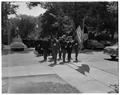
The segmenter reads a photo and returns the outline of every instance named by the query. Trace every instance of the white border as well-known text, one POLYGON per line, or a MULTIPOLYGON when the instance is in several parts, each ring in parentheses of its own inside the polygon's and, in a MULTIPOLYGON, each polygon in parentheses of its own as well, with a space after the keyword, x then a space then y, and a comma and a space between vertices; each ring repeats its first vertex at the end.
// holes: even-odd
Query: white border
MULTIPOLYGON (((34 0, 1 0, 1 2, 0 2, 0 15, 1 15, 1 2, 3 2, 3 1, 23 1, 23 2, 27 2, 28 1, 29 2, 29 1, 38 2, 38 1, 43 1, 43 2, 101 2, 101 1, 104 2, 105 1, 111 2, 111 1, 118 1, 119 2, 118 0, 36 0, 34 1, 34 0)), ((3 56, 1 54, 2 52, 1 52, 1 49, 0 49, 0 56, 1 56, 0 59, 1 64, 0 64, 0 75, 1 75, 1 80, 0 80, 0 83, 1 83, 0 89, 1 89, 1 94, 2 94, 2 58, 1 57, 3 56)), ((82 94, 89 95, 90 94, 98 95, 98 94, 104 94, 104 95, 108 95, 103 93, 82 93, 82 94)), ((71 95, 78 95, 78 94, 71 94, 71 95)), ((1 23, 1 17, 0 17, 0 23, 1 23)), ((1 43, 1 39, 0 39, 0 44, 3 44, 1 43)), ((26 95, 26 94, 20 94, 20 95, 26 95)), ((1 25, 0 25, 0 30, 1 30, 1 25)), ((120 75, 120 70, 119 70, 119 75, 120 75)), ((120 23, 118 28, 120 27, 120 23)), ((0 37, 1 37, 1 33, 0 33, 0 37)), ((119 38, 119 42, 120 42, 120 38, 119 38)), ((17 95, 17 94, 13 94, 13 95, 17 95)), ((41 95, 45 95, 45 94, 41 94, 41 95)), ((120 18, 120 15, 118 14, 120 18)), ((119 37, 120 37, 120 34, 119 34, 119 37)), ((1 45, 0 45, 0 48, 1 48, 1 45)), ((119 81, 119 84, 120 84, 120 81, 119 81)), ((118 95, 115 93, 115 95, 118 95)), ((30 94, 30 95, 33 95, 33 94, 30 94)), ((57 95, 57 94, 54 94, 54 95, 57 95)), ((119 65, 120 68, 120 65, 119 65)), ((120 91, 120 88, 119 91, 120 91)), ((119 5, 118 6, 119 7, 119 5)), ((119 9, 120 10, 120 8, 119 9)), ((118 30, 119 31, 119 29, 118 30)), ((62 95, 64 95, 62 94, 62 95)), ((118 33, 119 33, 119 32, 118 33)), ((120 53, 119 54, 120 54, 120 53)), ((81 93, 80 93, 81 94, 81 93)), ((11 94, 12 95, 12 94, 11 94)))

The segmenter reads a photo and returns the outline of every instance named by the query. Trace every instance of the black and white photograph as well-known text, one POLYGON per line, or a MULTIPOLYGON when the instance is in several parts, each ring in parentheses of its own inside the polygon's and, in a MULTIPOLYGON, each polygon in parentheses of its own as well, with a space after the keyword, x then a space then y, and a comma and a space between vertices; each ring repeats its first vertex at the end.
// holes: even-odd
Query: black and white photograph
POLYGON ((61 94, 66 93, 70 94, 99 93, 104 93, 108 94, 110 93, 119 94, 119 54, 118 47, 119 49, 118 15, 119 17, 118 10, 118 1, 69 1, 34 1, 15 1, 1 1, 1 58, 2 84, 2 94, 47 94, 51 93, 56 94, 61 94))

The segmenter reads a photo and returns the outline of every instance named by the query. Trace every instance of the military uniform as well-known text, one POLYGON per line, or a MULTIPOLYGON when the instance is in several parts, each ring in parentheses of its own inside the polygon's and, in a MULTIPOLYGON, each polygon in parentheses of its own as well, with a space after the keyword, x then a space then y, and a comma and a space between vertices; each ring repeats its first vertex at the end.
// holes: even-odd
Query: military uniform
POLYGON ((68 61, 69 63, 71 59, 71 55, 73 46, 73 40, 71 36, 68 36, 67 42, 67 46, 66 50, 67 48, 68 57, 68 61))
POLYGON ((59 38, 58 42, 59 40, 58 44, 58 48, 59 58, 60 60, 62 55, 61 42, 61 38, 59 38))
POLYGON ((47 40, 45 38, 42 42, 43 51, 44 61, 48 60, 47 59, 48 51, 48 45, 49 47, 48 43, 49 44, 47 40))
POLYGON ((74 40, 74 46, 75 56, 75 60, 78 61, 78 57, 77 59, 79 50, 79 44, 77 40, 74 40))
POLYGON ((62 54, 63 52, 63 62, 65 62, 66 54, 67 50, 66 52, 67 44, 65 40, 65 36, 66 37, 64 34, 61 38, 60 42, 61 50, 62 54))
POLYGON ((69 63, 71 59, 72 47, 72 42, 68 42, 67 45, 67 49, 68 57, 68 61, 69 63))
POLYGON ((57 59, 58 47, 58 40, 57 39, 53 39, 51 42, 52 47, 51 45, 52 50, 52 54, 54 62, 55 65, 57 63, 57 59))

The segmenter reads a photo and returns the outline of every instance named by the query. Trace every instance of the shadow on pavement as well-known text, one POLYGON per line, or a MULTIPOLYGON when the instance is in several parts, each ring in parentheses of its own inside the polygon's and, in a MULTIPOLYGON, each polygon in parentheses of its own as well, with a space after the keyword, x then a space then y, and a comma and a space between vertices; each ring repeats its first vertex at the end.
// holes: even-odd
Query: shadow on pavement
POLYGON ((39 61, 39 63, 47 62, 45 61, 47 60, 43 60, 39 61))
POLYGON ((53 64, 49 64, 48 66, 53 67, 58 64, 51 63, 53 64))
POLYGON ((23 51, 12 51, 9 49, 3 49, 2 51, 2 55, 15 54, 15 53, 20 54, 28 53, 34 50, 32 49, 28 48, 23 51))
POLYGON ((77 63, 82 61, 76 60, 74 61, 73 62, 77 63))
POLYGON ((65 62, 61 62, 58 64, 62 65, 66 63, 65 62))
POLYGON ((66 62, 61 62, 58 64, 62 65, 66 63, 71 63, 68 61, 64 61, 66 62))
POLYGON ((76 69, 76 70, 84 75, 85 75, 85 72, 88 72, 89 74, 90 69, 88 65, 84 64, 81 65, 83 66, 77 66, 80 68, 76 69))
POLYGON ((108 58, 110 59, 104 58, 106 60, 110 61, 114 61, 118 62, 118 59, 112 59, 108 58))
POLYGON ((51 67, 52 67, 56 65, 64 65, 66 63, 70 63, 66 61, 67 62, 61 62, 57 64, 54 64, 54 63, 47 65, 51 67))

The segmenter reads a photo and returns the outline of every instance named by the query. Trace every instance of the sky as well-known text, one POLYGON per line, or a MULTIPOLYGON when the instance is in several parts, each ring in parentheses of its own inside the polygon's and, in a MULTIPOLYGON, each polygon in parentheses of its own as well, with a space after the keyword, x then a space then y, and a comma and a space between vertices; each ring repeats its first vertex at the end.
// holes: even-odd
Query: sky
MULTIPOLYGON (((15 4, 19 5, 19 7, 16 11, 16 12, 18 15, 22 14, 34 16, 34 17, 39 16, 39 15, 44 13, 46 10, 40 7, 41 6, 34 7, 31 9, 28 8, 25 2, 22 2, 18 1, 20 2, 15 2, 15 4)), ((15 17, 15 15, 10 15, 9 18, 11 17, 15 17)))

